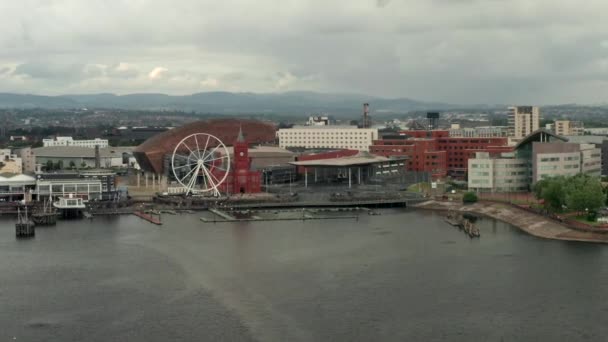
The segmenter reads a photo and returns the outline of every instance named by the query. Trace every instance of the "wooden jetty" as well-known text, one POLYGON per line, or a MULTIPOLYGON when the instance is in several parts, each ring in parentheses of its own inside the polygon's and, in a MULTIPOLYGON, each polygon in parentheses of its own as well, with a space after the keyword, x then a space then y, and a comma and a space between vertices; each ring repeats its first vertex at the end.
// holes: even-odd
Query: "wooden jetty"
POLYGON ((16 237, 20 238, 27 237, 31 237, 35 236, 35 223, 28 217, 27 208, 25 206, 25 214, 20 213, 22 212, 18 208, 18 220, 15 225, 16 237))
POLYGON ((41 210, 39 210, 33 213, 31 218, 33 222, 37 225, 41 226, 45 226, 56 225, 58 215, 57 210, 53 209, 52 200, 49 198, 48 202, 44 200, 44 204, 41 210))
POLYGON ((457 213, 453 210, 449 210, 448 213, 444 219, 447 223, 453 226, 457 227, 465 232, 468 236, 472 238, 476 237, 480 237, 480 231, 471 220, 470 218, 466 218, 462 215, 457 213))
POLYGON ((133 214, 145 220, 157 225, 162 225, 161 219, 160 218, 160 214, 156 215, 150 213, 146 213, 141 211, 134 211, 133 214))

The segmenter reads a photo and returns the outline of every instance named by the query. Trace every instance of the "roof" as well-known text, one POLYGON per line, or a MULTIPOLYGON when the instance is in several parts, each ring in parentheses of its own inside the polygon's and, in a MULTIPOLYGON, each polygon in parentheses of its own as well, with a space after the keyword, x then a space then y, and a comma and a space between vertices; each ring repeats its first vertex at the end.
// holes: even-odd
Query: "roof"
POLYGON ((325 159, 311 160, 291 162, 289 164, 297 166, 305 166, 334 167, 339 167, 354 166, 367 165, 381 163, 391 161, 395 161, 406 160, 406 157, 394 158, 389 158, 382 156, 373 155, 367 152, 361 152, 356 155, 348 157, 325 159))
POLYGON ((287 131, 291 129, 345 129, 351 129, 370 130, 377 130, 377 128, 359 128, 358 126, 352 125, 315 125, 309 126, 301 125, 297 125, 290 128, 282 128, 281 131, 287 131))
POLYGON ((4 174, 4 176, 0 175, 0 182, 5 183, 3 184, 12 183, 34 183, 37 181, 34 177, 23 174, 18 174, 12 175, 4 174))
MULTIPOLYGON (((41 147, 32 149, 35 156, 39 157, 78 158, 95 158, 95 149, 86 147, 74 146, 53 146, 49 147, 41 147)), ((102 158, 122 157, 122 153, 131 153, 135 147, 107 147, 99 149, 101 159, 102 158)))
POLYGON ((608 140, 608 137, 604 136, 586 135, 574 135, 572 136, 565 136, 568 140, 569 142, 578 143, 579 143, 602 144, 604 140, 608 140))
POLYGON ((516 150, 520 148, 521 146, 530 142, 536 141, 540 141, 543 135, 547 135, 555 140, 559 140, 565 142, 569 141, 568 140, 568 139, 562 136, 557 135, 552 132, 545 129, 540 129, 536 131, 523 138, 520 142, 518 142, 514 149, 516 150))
MULTIPOLYGON (((250 156, 262 155, 266 155, 271 154, 269 155, 286 156, 295 156, 295 153, 293 152, 277 146, 250 146, 248 151, 250 156)), ((227 146, 228 153, 233 155, 233 146, 227 146)))
MULTIPOLYGON (((273 143, 276 139, 276 129, 275 125, 271 123, 248 119, 222 118, 193 122, 177 128, 160 133, 150 138, 140 145, 134 151, 134 156, 143 170, 159 174, 163 172, 164 168, 164 157, 173 153, 174 149, 182 139, 196 133, 207 133, 215 136, 225 144, 231 144, 235 142, 238 137, 239 130, 242 130, 245 140, 250 144, 273 143)), ((216 147, 213 143, 209 148, 216 147)))

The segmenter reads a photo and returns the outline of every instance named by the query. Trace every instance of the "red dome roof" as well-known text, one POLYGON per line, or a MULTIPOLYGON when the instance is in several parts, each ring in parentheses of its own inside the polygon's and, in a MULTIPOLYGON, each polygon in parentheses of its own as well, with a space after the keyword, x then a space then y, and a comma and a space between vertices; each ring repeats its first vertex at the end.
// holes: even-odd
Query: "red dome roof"
POLYGON ((161 133, 152 137, 137 147, 134 151, 134 156, 143 170, 160 174, 164 173, 163 162, 164 156, 172 153, 176 145, 184 138, 195 133, 207 133, 215 136, 228 146, 232 145, 237 138, 241 127, 244 136, 247 142, 255 144, 275 142, 276 136, 276 125, 255 120, 243 119, 212 119, 210 120, 198 121, 161 133))

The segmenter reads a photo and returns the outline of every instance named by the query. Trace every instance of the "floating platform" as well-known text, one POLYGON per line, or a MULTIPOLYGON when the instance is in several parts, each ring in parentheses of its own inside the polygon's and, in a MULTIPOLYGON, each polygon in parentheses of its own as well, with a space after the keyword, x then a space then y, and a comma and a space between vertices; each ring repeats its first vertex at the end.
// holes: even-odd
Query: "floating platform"
POLYGON ((145 213, 140 211, 136 211, 132 213, 135 215, 147 221, 157 225, 162 225, 162 223, 160 219, 160 215, 156 217, 150 214, 145 213))
POLYGON ((274 221, 292 221, 315 220, 321 220, 344 219, 352 219, 357 220, 360 218, 357 216, 334 216, 314 217, 309 215, 305 215, 305 216, 297 218, 262 218, 258 217, 246 218, 237 219, 239 218, 227 219, 220 219, 200 218, 201 221, 207 223, 215 223, 238 222, 251 222, 274 221))

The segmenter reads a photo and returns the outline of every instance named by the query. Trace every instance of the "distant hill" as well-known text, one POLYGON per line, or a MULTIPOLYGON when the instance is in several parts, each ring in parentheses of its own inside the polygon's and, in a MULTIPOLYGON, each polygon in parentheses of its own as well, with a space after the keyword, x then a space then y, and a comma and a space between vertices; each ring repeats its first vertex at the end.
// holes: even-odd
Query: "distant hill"
POLYGON ((123 109, 156 110, 176 110, 223 114, 260 113, 279 114, 327 113, 334 115, 348 114, 352 116, 353 112, 361 113, 363 103, 369 102, 373 112, 382 113, 402 113, 414 110, 438 110, 459 107, 442 103, 426 102, 403 98, 390 99, 354 94, 328 94, 312 92, 297 91, 281 93, 251 93, 207 92, 181 96, 174 96, 163 94, 132 94, 124 95, 104 94, 47 96, 23 94, 0 93, 0 108, 31 108, 68 109, 85 107, 90 108, 123 109))

